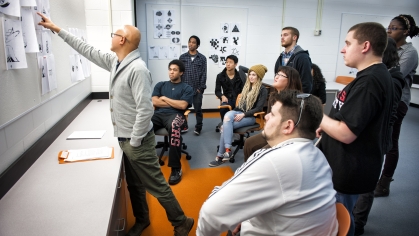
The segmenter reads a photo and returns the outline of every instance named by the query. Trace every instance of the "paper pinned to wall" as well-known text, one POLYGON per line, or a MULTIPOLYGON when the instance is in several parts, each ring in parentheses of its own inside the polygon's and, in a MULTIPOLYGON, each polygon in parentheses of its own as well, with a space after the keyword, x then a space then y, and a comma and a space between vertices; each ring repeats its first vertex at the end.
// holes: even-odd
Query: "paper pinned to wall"
POLYGON ((49 90, 51 91, 57 88, 56 72, 55 67, 55 59, 53 54, 50 54, 46 56, 47 62, 47 73, 49 86, 49 90))
POLYGON ((27 68, 27 64, 24 44, 22 31, 21 20, 15 20, 2 17, 1 20, 2 20, 3 34, 3 39, 5 43, 4 49, 6 58, 7 70, 12 69, 16 69, 27 68))
POLYGON ((21 6, 19 1, 17 0, 0 0, 0 12, 10 16, 20 17, 20 8, 21 6))
POLYGON ((49 86, 48 78, 47 73, 47 62, 46 57, 42 56, 40 61, 41 63, 41 75, 42 95, 43 95, 49 92, 50 91, 49 86))
POLYGON ((32 53, 39 52, 38 43, 36 34, 34 26, 34 21, 32 13, 32 10, 29 8, 21 8, 21 12, 22 16, 21 18, 22 22, 22 27, 23 35, 25 50, 26 53, 32 53))
POLYGON ((20 0, 20 4, 22 7, 26 7, 24 6, 29 7, 36 6, 37 4, 36 5, 36 0, 20 0))
POLYGON ((180 55, 180 45, 170 45, 169 48, 169 58, 172 59, 179 59, 180 55))

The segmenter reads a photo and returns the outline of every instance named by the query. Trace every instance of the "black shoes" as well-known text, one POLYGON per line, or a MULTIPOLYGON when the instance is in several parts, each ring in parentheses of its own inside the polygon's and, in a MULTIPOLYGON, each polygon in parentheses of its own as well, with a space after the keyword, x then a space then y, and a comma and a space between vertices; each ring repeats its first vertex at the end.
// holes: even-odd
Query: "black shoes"
POLYGON ((172 168, 171 174, 169 178, 169 185, 174 185, 180 182, 181 180, 182 174, 182 170, 180 169, 172 168))
POLYGON ((374 191, 374 197, 385 197, 389 196, 390 190, 390 184, 394 179, 391 178, 393 177, 388 177, 382 174, 381 178, 380 178, 374 191))
POLYGON ((188 235, 192 228, 194 224, 194 219, 192 218, 187 217, 183 224, 175 227, 174 230, 174 235, 177 236, 188 236, 188 235))
POLYGON ((136 222, 132 228, 129 231, 126 235, 127 236, 140 236, 144 229, 146 229, 150 224, 150 222, 142 222, 140 223, 136 222))
POLYGON ((194 131, 195 135, 199 136, 201 131, 201 129, 197 129, 197 127, 194 131))

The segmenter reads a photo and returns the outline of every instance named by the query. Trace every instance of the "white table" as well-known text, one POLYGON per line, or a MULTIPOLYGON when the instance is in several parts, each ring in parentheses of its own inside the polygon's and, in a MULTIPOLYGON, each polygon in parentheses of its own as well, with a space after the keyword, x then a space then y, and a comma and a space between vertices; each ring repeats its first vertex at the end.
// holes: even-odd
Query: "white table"
POLYGON ((0 236, 39 235, 69 236, 84 235, 116 235, 124 233, 115 231, 119 226, 119 230, 125 225, 125 219, 118 218, 119 222, 115 222, 110 219, 124 209, 118 209, 121 182, 122 152, 118 145, 117 139, 113 137, 113 128, 110 117, 108 99, 101 102, 93 100, 60 135, 7 193, 0 201, 0 236), (57 155, 60 150, 88 148, 110 146, 114 147, 114 159, 64 164, 58 164, 57 155), (102 139, 79 140, 65 140, 75 130, 107 130, 102 139))

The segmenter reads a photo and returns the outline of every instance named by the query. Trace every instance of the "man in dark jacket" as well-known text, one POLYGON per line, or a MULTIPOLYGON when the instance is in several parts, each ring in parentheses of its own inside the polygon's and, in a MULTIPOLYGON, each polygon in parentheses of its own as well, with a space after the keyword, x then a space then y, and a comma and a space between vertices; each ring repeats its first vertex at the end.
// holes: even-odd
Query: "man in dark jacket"
POLYGON ((286 27, 282 29, 281 38, 281 44, 285 49, 278 58, 275 64, 275 68, 274 73, 277 73, 279 66, 289 66, 294 68, 299 72, 302 83, 302 88, 304 93, 311 93, 313 80, 311 73, 311 60, 309 54, 307 50, 303 50, 297 43, 299 38, 299 32, 297 28, 291 27, 286 27))
MULTIPOLYGON (((236 101, 237 96, 242 92, 243 86, 244 84, 241 78, 239 73, 236 68, 237 67, 238 59, 235 55, 229 55, 226 60, 226 68, 222 72, 217 75, 216 82, 215 92, 216 96, 220 99, 220 105, 230 105, 234 110, 236 101)), ((224 116, 228 111, 228 109, 222 108, 220 110, 221 120, 223 120, 224 116)))

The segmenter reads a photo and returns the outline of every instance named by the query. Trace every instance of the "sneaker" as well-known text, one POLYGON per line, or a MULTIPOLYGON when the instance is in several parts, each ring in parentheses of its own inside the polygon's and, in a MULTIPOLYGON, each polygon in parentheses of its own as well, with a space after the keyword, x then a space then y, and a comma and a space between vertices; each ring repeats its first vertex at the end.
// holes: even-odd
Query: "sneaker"
POLYGON ((201 131, 200 129, 195 129, 194 132, 197 136, 199 136, 201 131))
POLYGON ((127 236, 136 236, 141 235, 141 234, 145 228, 146 229, 150 224, 149 220, 148 222, 145 223, 141 222, 142 223, 136 222, 126 235, 127 236))
POLYGON ((188 126, 184 126, 186 127, 181 128, 181 133, 186 133, 188 130, 188 126))
POLYGON ((188 235, 192 228, 194 224, 194 219, 189 217, 187 217, 183 224, 174 227, 174 236, 188 236, 188 235))
POLYGON ((222 161, 229 161, 232 155, 231 151, 227 151, 223 154, 223 158, 222 161))
POLYGON ((182 175, 182 171, 183 170, 179 169, 172 168, 171 174, 169 178, 169 183, 170 185, 174 185, 180 182, 181 180, 182 175))
POLYGON ((218 155, 213 162, 212 160, 209 164, 210 167, 215 167, 220 165, 224 163, 222 159, 222 157, 218 157, 218 155))

